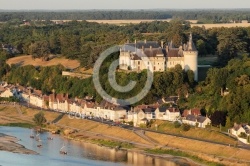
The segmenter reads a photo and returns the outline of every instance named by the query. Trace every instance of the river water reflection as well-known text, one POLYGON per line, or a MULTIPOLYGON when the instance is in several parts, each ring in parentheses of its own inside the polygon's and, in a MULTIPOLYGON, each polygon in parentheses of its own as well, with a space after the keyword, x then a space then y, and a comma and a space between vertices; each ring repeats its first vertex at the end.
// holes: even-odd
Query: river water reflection
POLYGON ((24 145, 28 149, 34 150, 40 154, 38 155, 30 155, 16 154, 8 152, 0 151, 0 165, 3 166, 60 166, 86 166, 98 166, 121 166, 125 165, 148 166, 152 165, 159 166, 167 166, 184 165, 188 165, 180 162, 180 160, 171 159, 173 161, 169 161, 165 159, 157 158, 149 156, 135 152, 129 152, 121 150, 117 150, 86 143, 75 141, 65 139, 57 135, 50 135, 50 133, 45 132, 40 134, 40 138, 42 143, 42 148, 38 148, 37 146, 39 143, 34 139, 29 138, 31 131, 28 129, 13 127, 0 127, 0 132, 9 135, 14 136, 22 140, 17 143, 24 145), (69 155, 63 155, 59 154, 59 150, 64 144, 67 151, 69 155), (49 140, 46 138, 52 136, 54 140, 49 140))

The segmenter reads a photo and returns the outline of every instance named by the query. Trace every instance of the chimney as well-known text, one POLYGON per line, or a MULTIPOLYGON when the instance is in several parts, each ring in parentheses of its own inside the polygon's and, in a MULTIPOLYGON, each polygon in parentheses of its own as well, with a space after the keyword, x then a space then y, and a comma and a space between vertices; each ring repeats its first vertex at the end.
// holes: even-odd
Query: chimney
POLYGON ((163 46, 164 42, 162 40, 161 42, 161 48, 163 48, 163 46))
POLYGON ((147 43, 147 40, 145 38, 144 43, 147 43))

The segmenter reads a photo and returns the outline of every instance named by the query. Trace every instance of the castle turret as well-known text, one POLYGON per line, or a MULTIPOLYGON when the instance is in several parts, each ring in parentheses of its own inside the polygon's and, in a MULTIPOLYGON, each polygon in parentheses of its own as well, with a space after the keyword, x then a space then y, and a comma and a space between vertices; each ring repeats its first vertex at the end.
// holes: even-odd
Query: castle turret
POLYGON ((190 70, 192 70, 194 73, 194 80, 197 81, 198 81, 198 51, 197 51, 195 46, 193 42, 192 35, 193 34, 190 34, 188 44, 187 42, 186 49, 185 47, 183 52, 184 58, 184 67, 185 71, 190 70))

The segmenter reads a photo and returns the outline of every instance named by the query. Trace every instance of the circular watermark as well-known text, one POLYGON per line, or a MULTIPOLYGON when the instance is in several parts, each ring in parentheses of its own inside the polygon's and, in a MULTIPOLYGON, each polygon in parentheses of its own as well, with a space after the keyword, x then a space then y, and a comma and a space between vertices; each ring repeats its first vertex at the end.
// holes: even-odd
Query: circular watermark
MULTIPOLYGON (((145 97, 147 95, 151 88, 153 81, 153 69, 152 64, 149 59, 142 50, 132 46, 126 45, 126 50, 120 50, 120 46, 114 46, 107 49, 101 53, 99 57, 95 63, 93 70, 93 79, 94 87, 101 97, 107 101, 116 105, 124 106, 133 104, 139 101, 145 97), (142 90, 136 95, 127 99, 124 99, 116 98, 108 94, 103 88, 100 82, 100 76, 99 78, 101 67, 101 66, 107 57, 111 56, 114 53, 124 51, 128 54, 129 54, 129 58, 127 55, 127 66, 130 66, 132 71, 138 71, 138 66, 139 64, 142 68, 147 70, 147 78, 144 86, 142 90)), ((118 60, 114 60, 109 67, 108 76, 108 80, 112 88, 118 92, 124 93, 128 93, 129 92, 135 87, 136 83, 135 81, 131 81, 125 86, 121 86, 117 84, 116 79, 116 68, 120 65, 120 61, 118 60)))

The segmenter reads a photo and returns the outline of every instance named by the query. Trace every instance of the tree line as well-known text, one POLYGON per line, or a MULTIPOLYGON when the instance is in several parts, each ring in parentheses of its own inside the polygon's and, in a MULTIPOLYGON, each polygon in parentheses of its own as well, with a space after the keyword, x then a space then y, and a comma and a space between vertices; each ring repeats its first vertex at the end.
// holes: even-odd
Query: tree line
POLYGON ((129 19, 162 19, 179 18, 187 20, 197 20, 201 23, 227 23, 231 21, 239 22, 242 20, 250 20, 250 14, 249 10, 245 9, 236 9, 232 10, 214 9, 200 10, 195 10, 90 10, 76 11, 78 10, 73 11, 67 10, 69 11, 4 11, 0 11, 0 21, 4 22, 9 21, 14 19, 23 20, 113 20, 118 19, 116 20, 129 19))

